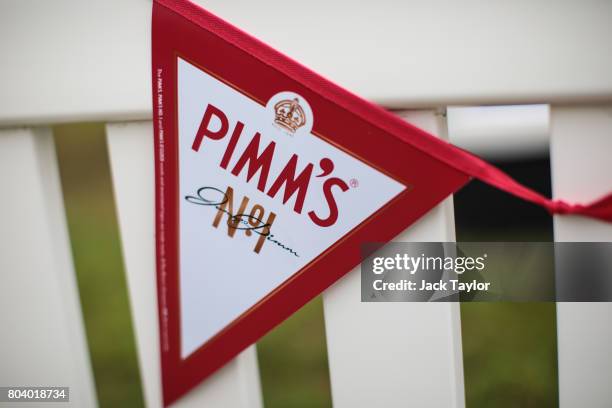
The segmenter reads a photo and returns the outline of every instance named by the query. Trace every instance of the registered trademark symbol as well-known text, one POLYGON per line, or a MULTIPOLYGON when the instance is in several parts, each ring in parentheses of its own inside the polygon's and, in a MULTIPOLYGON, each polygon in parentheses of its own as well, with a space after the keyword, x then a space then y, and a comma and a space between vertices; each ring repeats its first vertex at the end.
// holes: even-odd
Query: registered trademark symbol
POLYGON ((354 178, 349 181, 349 185, 353 188, 357 188, 359 185, 359 183, 357 179, 354 178))

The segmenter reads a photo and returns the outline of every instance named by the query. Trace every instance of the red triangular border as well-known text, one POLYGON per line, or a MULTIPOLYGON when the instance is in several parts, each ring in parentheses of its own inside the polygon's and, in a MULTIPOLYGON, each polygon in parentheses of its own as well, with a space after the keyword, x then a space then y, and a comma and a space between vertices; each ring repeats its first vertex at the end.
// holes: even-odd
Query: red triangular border
POLYGON ((184 0, 156 0, 153 7, 153 105, 156 140, 156 248, 163 392, 165 405, 169 405, 328 287, 360 262, 360 245, 365 242, 388 242, 446 197, 469 181, 469 177, 416 148, 421 143, 438 143, 434 137, 402 121, 393 115, 349 93, 195 5, 184 0), (259 101, 266 101, 273 95, 282 91, 297 92, 308 100, 317 119, 312 132, 412 188, 401 193, 312 262, 294 275, 186 359, 180 357, 178 234, 178 154, 176 124, 176 60, 178 54, 259 101), (158 78, 161 71, 164 113, 160 118, 158 110, 158 78), (159 134, 163 128, 163 141, 159 134))

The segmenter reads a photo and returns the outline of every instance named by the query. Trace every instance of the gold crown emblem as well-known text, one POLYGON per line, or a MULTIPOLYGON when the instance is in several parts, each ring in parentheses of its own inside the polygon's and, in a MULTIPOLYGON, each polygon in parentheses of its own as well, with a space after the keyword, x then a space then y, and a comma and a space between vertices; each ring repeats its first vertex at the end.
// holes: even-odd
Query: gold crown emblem
POLYGON ((306 115, 297 98, 292 99, 294 100, 282 100, 275 104, 274 108, 275 112, 275 123, 293 133, 300 127, 306 123, 306 115))

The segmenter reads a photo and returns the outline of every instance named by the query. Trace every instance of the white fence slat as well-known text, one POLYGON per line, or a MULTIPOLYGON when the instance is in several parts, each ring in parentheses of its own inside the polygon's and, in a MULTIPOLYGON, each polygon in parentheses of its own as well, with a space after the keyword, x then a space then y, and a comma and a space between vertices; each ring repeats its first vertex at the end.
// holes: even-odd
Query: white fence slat
MULTIPOLYGON (((557 303, 557 316, 559 381, 560 408, 583 406, 598 408, 610 407, 612 403, 612 354, 609 350, 612 343, 612 303, 557 303)), ((612 104, 580 107, 551 107, 551 165, 554 196, 577 202, 587 202, 609 192, 612 185, 612 172, 610 168, 612 148, 612 104)), ((555 241, 612 241, 612 224, 579 217, 556 216, 554 220, 555 241)))
POLYGON ((475 154, 490 160, 506 160, 510 159, 521 160, 529 158, 547 156, 549 149, 549 105, 505 105, 503 106, 464 106, 447 108, 447 117, 449 134, 454 144, 475 154))
MULTIPOLYGON (((461 408, 465 407, 459 303, 361 303, 360 270, 359 266, 323 293, 327 341, 334 408, 371 407, 404 407, 408 406, 461 408)), ((449 197, 412 226, 397 237, 394 241, 455 241, 452 197, 449 197)), ((445 119, 432 111, 414 111, 400 114, 416 125, 435 134, 445 135, 445 119)))
MULTIPOLYGON (((346 1, 312 0, 295 15, 295 8, 280 0, 261 2, 214 0, 197 0, 205 7, 332 80, 366 98, 390 107, 429 107, 444 104, 491 104, 563 102, 612 98, 612 57, 607 39, 612 38, 612 2, 593 0, 555 2, 554 7, 547 3, 497 2, 482 0, 466 5, 446 0, 426 8, 421 0, 361 2, 357 5, 346 1)), ((0 100, 0 125, 82 121, 151 119, 150 76, 151 1, 5 0, 0 3, 0 52, 4 56, 0 81, 3 96, 0 100)))
POLYGON ((7 56, 3 64, 0 86, 3 90, 3 97, 0 101, 0 124, 21 124, 141 119, 151 118, 150 47, 150 24, 152 1, 140 0, 107 0, 99 1, 60 0, 52 2, 32 0, 3 0, 0 4, 0 39, 0 53, 7 56))
MULTIPOLYGON (((160 359, 157 307, 154 234, 154 138, 151 121, 140 122, 108 124, 106 130, 117 210, 132 313, 139 355, 140 369, 147 408, 162 407, 160 359)), ((252 346, 223 368, 176 403, 172 407, 224 407, 257 408, 262 406, 255 346, 252 346)))
POLYGON ((54 407, 96 407, 97 403, 68 235, 61 187, 52 133, 50 128, 0 130, 0 223, 0 386, 70 386, 70 403, 56 403, 54 407))

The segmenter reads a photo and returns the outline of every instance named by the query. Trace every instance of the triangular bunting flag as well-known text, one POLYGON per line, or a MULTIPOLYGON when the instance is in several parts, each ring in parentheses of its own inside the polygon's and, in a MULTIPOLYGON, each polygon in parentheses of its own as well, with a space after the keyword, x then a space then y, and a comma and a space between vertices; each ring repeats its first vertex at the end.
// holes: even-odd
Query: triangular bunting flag
POLYGON ((360 263, 360 245, 365 242, 387 242, 474 176, 556 212, 595 212, 610 217, 609 198, 595 209, 553 202, 521 186, 477 158, 438 139, 342 89, 186 0, 155 0, 153 7, 153 100, 156 141, 156 196, 157 268, 163 390, 165 405, 172 403, 360 263))
POLYGON ((360 244, 367 241, 387 242, 469 180, 467 176, 418 150, 342 105, 335 104, 303 80, 306 73, 288 75, 277 67, 297 65, 278 54, 275 66, 259 58, 259 52, 274 52, 187 2, 156 2, 153 15, 153 64, 157 144, 157 209, 158 267, 164 398, 166 403, 172 402, 317 295, 360 262, 360 244), (225 39, 249 41, 248 51, 225 39))

